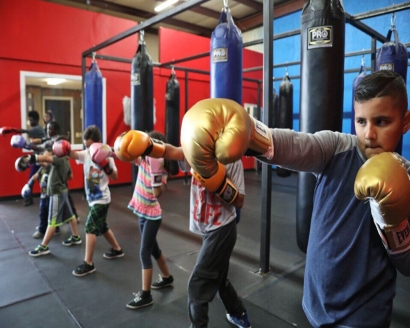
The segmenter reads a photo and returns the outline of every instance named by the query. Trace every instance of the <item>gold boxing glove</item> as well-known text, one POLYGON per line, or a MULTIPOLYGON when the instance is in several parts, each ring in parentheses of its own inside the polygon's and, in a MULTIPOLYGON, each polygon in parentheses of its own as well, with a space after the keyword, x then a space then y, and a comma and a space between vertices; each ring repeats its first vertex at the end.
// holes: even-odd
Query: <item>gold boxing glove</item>
POLYGON ((114 148, 115 154, 117 158, 123 161, 130 162, 134 161, 141 156, 149 156, 155 158, 163 158, 165 151, 165 145, 162 141, 151 138, 145 132, 134 130, 130 130, 123 133, 118 136, 114 144, 114 148))
POLYGON ((217 98, 212 99, 206 99, 198 102, 186 113, 183 119, 181 129, 181 144, 185 157, 195 172, 204 177, 209 177, 215 175, 218 170, 218 162, 225 164, 231 163, 240 159, 249 148, 253 150, 252 156, 261 155, 271 159, 273 155, 272 135, 268 128, 262 123, 251 118, 242 106, 232 100, 217 98))
POLYGON ((372 216, 380 235, 387 250, 392 253, 399 253, 410 249, 410 228, 408 218, 410 214, 410 178, 399 156, 393 153, 385 152, 374 156, 367 160, 360 169, 357 174, 354 187, 354 191, 357 198, 361 200, 369 200, 372 216))
POLYGON ((232 182, 226 175, 226 169, 224 165, 218 162, 218 169, 215 175, 208 178, 204 178, 198 173, 193 170, 191 172, 194 178, 207 190, 211 192, 215 192, 215 194, 228 204, 232 204, 237 197, 239 193, 237 188, 232 182))

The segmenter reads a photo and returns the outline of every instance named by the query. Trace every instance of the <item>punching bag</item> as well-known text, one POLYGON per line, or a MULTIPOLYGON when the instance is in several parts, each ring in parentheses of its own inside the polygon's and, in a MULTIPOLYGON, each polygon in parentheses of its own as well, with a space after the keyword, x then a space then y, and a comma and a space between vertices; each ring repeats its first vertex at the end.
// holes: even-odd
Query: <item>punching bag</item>
POLYGON ((365 75, 367 74, 364 59, 364 57, 362 57, 362 61, 360 70, 358 76, 357 75, 353 81, 352 90, 352 111, 351 130, 351 134, 356 134, 355 127, 355 121, 354 102, 354 97, 355 91, 358 85, 365 75))
MULTIPOLYGON (((279 100, 278 119, 279 125, 278 123, 278 128, 293 129, 293 86, 290 80, 288 73, 286 73, 280 85, 279 90, 279 100)), ((291 175, 291 171, 277 166, 276 174, 280 177, 287 177, 291 175)))
POLYGON ((84 84, 85 99, 84 129, 91 125, 96 125, 100 129, 103 141, 103 132, 104 134, 103 125, 103 86, 102 75, 95 59, 94 58, 88 72, 86 72, 85 77, 85 86, 84 84))
POLYGON ((225 4, 220 17, 219 23, 213 32, 211 38, 210 64, 211 68, 210 75, 211 98, 225 98, 233 100, 242 105, 242 63, 243 45, 241 32, 235 25, 229 8, 225 4))
MULTIPOLYGON (((311 0, 306 2, 302 10, 301 25, 301 86, 300 109, 300 128, 302 132, 312 133, 322 130, 342 131, 343 113, 344 69, 345 27, 345 17, 343 5, 341 0, 311 0)), ((298 175, 297 212, 297 221, 296 225, 297 235, 297 244, 301 251, 306 252, 307 248, 313 207, 313 196, 316 182, 314 174, 301 172, 298 175)))
MULTIPOLYGON (((404 44, 400 42, 397 30, 394 23, 389 30, 386 38, 385 42, 377 52, 376 59, 376 71, 383 70, 392 70, 401 75, 406 83, 407 76, 408 56, 407 48, 404 44), (391 40, 392 32, 394 35, 394 41, 391 40)), ((401 138, 394 152, 401 154, 402 152, 402 142, 403 138, 401 138)))
MULTIPOLYGON (((166 87, 166 121, 165 134, 167 142, 179 148, 180 129, 179 125, 180 119, 180 86, 175 73, 173 69, 171 75, 167 82, 166 87)), ((177 174, 179 170, 178 163, 177 161, 170 161, 170 174, 173 175, 177 174)))
MULTIPOLYGON (((137 51, 132 60, 131 75, 131 130, 138 130, 148 132, 154 130, 153 85, 153 68, 152 61, 147 49, 144 39, 144 31, 140 31, 140 39, 137 51)), ((138 167, 133 164, 133 184, 135 184, 138 172, 138 167)))

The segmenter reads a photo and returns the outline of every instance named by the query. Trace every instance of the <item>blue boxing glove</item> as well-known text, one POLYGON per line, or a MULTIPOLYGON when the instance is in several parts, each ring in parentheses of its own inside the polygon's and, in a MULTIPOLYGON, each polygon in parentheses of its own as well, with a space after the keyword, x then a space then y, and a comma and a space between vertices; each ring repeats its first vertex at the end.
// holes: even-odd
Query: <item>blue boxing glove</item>
POLYGON ((23 199, 28 199, 32 198, 32 189, 34 184, 34 180, 32 179, 30 179, 27 184, 24 185, 21 192, 21 195, 23 199))
POLYGON ((26 139, 24 136, 20 135, 13 135, 11 139, 11 146, 15 148, 22 148, 30 150, 32 149, 32 145, 30 139, 26 139))
POLYGON ((15 163, 15 168, 18 172, 22 172, 26 170, 29 166, 35 164, 37 161, 37 155, 25 155, 27 156, 22 156, 17 159, 15 163))

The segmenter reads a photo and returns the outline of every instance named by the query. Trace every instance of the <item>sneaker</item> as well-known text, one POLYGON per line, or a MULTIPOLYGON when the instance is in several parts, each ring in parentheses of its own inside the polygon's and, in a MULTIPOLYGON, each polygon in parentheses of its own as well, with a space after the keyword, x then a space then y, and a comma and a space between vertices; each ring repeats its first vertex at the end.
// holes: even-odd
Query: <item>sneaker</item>
POLYGON ((94 264, 89 265, 89 264, 84 261, 84 263, 80 265, 74 270, 72 272, 73 275, 78 276, 83 276, 92 273, 96 271, 94 264))
POLYGON ((61 243, 65 246, 72 246, 73 244, 77 244, 77 245, 82 243, 81 237, 79 236, 71 236, 66 240, 61 243))
POLYGON ((39 231, 36 231, 33 235, 32 234, 33 238, 43 238, 44 236, 44 234, 39 231))
POLYGON ((174 279, 172 275, 171 274, 168 278, 164 278, 160 275, 159 274, 159 278, 156 282, 152 283, 151 288, 154 289, 158 289, 170 286, 174 285, 173 284, 174 279))
POLYGON ((153 304, 153 300, 151 295, 148 295, 150 296, 146 298, 142 298, 142 292, 137 292, 139 293, 133 293, 135 297, 132 301, 127 304, 127 308, 133 309, 137 309, 143 307, 148 306, 153 304))
POLYGON ((31 256, 35 257, 49 254, 50 252, 50 250, 48 246, 44 246, 40 244, 35 249, 30 251, 29 254, 31 256))
POLYGON ((112 248, 108 251, 108 252, 103 255, 104 258, 110 259, 122 257, 124 256, 124 253, 122 249, 119 250, 119 251, 112 248))
POLYGON ((240 316, 234 317, 227 313, 226 316, 228 321, 238 327, 243 328, 251 328, 251 324, 250 322, 247 314, 246 311, 240 316))

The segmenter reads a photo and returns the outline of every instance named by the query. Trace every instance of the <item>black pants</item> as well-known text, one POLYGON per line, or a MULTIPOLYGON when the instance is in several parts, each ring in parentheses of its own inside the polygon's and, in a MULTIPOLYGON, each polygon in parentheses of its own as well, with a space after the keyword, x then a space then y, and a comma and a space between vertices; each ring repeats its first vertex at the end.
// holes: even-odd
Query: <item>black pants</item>
POLYGON ((148 220, 139 216, 139 226, 141 234, 140 258, 143 269, 150 269, 153 267, 151 258, 151 254, 157 261, 161 255, 161 250, 159 247, 156 237, 162 221, 162 219, 158 220, 148 220))
POLYGON ((203 237, 203 243, 195 266, 188 283, 188 306, 189 316, 193 327, 198 328, 208 327, 208 306, 218 292, 221 299, 228 313, 234 316, 240 316, 244 311, 244 307, 242 302, 233 286, 227 278, 229 267, 229 262, 236 240, 237 233, 236 228, 236 222, 234 221, 227 225, 207 233, 203 237))

